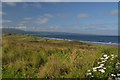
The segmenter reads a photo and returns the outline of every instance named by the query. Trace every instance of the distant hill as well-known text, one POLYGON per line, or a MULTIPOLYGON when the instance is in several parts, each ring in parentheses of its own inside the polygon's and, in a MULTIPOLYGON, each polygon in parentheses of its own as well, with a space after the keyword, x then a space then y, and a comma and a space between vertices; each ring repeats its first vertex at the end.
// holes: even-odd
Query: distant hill
POLYGON ((72 33, 59 32, 38 32, 30 31, 26 31, 18 29, 7 28, 3 28, 2 31, 3 34, 10 33, 24 34, 37 35, 58 35, 63 34, 70 35, 72 33))
POLYGON ((18 29, 8 28, 2 28, 2 32, 3 34, 10 33, 24 34, 33 35, 44 35, 42 36, 47 35, 93 35, 91 34, 82 34, 76 33, 62 32, 47 32, 39 31, 41 32, 36 31, 38 32, 32 31, 26 31, 18 29))
POLYGON ((27 33, 23 30, 18 29, 6 28, 2 28, 2 32, 3 34, 8 33, 19 33, 24 34, 27 33))

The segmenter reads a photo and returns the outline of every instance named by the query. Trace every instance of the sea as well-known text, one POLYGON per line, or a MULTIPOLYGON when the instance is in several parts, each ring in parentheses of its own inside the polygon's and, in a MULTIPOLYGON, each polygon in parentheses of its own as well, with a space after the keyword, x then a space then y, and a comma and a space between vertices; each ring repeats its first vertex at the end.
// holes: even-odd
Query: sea
POLYGON ((47 34, 49 35, 33 35, 36 36, 42 37, 50 39, 64 40, 68 40, 69 41, 74 40, 82 42, 87 42, 97 44, 110 45, 119 45, 118 42, 119 44, 118 37, 119 36, 113 36, 99 35, 88 35, 74 34, 57 34, 51 35, 47 34))

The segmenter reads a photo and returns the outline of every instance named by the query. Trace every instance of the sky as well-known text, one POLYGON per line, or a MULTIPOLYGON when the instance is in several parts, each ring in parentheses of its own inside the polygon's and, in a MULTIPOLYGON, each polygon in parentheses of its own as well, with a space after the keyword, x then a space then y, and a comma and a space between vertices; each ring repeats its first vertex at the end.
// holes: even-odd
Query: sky
POLYGON ((119 0, 0 0, 3 2, 119 2, 119 0))
POLYGON ((87 34, 106 35, 117 35, 118 33, 118 3, 116 2, 3 2, 2 5, 2 12, 0 12, 1 15, 2 13, 2 27, 5 28, 5 27, 10 28, 15 28, 24 30, 29 31, 37 31, 42 32, 40 31, 55 32, 65 32, 74 33, 87 34))

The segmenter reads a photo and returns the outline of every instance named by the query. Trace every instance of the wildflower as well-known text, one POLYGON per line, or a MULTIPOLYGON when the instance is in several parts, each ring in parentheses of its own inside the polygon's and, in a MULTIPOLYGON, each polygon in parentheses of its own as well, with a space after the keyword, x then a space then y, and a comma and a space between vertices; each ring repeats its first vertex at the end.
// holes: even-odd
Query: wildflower
POLYGON ((106 61, 101 61, 104 62, 106 61))
POLYGON ((97 67, 94 67, 93 70, 97 69, 97 67))
POLYGON ((96 72, 98 70, 94 69, 93 72, 96 72))
POLYGON ((115 74, 114 77, 116 76, 115 74))
POLYGON ((110 55, 113 57, 115 55, 110 55))
POLYGON ((111 60, 113 60, 112 58, 111 60))
POLYGON ((114 74, 111 74, 111 76, 114 76, 114 74))
POLYGON ((117 76, 120 76, 120 74, 117 74, 117 76))
POLYGON ((93 74, 91 73, 87 73, 88 76, 93 74))
POLYGON ((101 68, 99 65, 97 68, 101 68))
POLYGON ((118 65, 114 66, 117 68, 115 69, 119 69, 119 66, 118 65))
POLYGON ((113 79, 109 77, 108 80, 112 80, 113 79))
POLYGON ((100 66, 104 66, 104 64, 100 64, 100 66))
POLYGON ((95 77, 93 75, 90 77, 95 77))
POLYGON ((117 61, 116 65, 119 65, 120 63, 118 62, 117 61))
POLYGON ((100 58, 103 59, 105 58, 100 58))
POLYGON ((107 55, 104 55, 104 57, 107 57, 107 55))
POLYGON ((90 72, 90 70, 87 71, 90 72))
POLYGON ((98 70, 101 71, 103 73, 104 73, 106 72, 102 69, 98 70))
POLYGON ((102 69, 107 69, 105 67, 102 69))
POLYGON ((101 64, 99 67, 96 68, 102 68, 101 64))
POLYGON ((113 56, 112 58, 114 58, 113 56))
POLYGON ((99 65, 101 62, 98 62, 99 65))
POLYGON ((107 59, 108 59, 108 57, 104 58, 107 59))

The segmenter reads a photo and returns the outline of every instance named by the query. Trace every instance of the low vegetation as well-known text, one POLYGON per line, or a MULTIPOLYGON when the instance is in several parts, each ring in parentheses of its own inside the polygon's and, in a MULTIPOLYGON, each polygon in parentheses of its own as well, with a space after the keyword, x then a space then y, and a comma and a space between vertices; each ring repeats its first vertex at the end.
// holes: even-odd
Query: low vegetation
POLYGON ((77 41, 57 40, 51 39, 47 39, 39 37, 29 35, 15 34, 3 34, 2 47, 2 77, 5 78, 120 78, 119 76, 120 70, 119 61, 120 63, 120 58, 118 55, 118 47, 112 46, 90 44, 84 43, 77 41), (101 58, 105 55, 106 55, 110 57, 112 55, 114 55, 114 58, 112 58, 113 60, 108 59, 109 61, 104 62, 104 59, 103 62, 105 63, 104 71, 101 69, 101 71, 99 70, 96 71, 95 67, 99 66, 98 62, 101 62, 101 58), (116 68, 115 66, 117 63, 118 67, 116 68), (112 76, 112 74, 116 75, 116 77, 112 76), (94 67, 94 71, 93 70, 92 70, 94 67), (95 75, 94 72, 95 70, 96 72, 95 71, 95 75))

